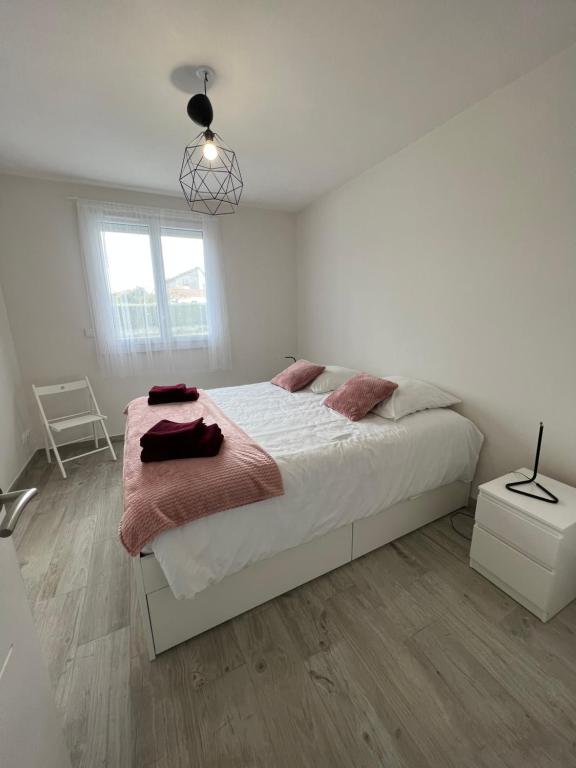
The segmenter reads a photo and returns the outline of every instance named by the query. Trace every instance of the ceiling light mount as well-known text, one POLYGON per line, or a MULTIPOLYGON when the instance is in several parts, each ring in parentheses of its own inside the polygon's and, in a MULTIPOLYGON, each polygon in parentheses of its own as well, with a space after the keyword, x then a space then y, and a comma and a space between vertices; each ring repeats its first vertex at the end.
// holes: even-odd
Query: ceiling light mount
POLYGON ((185 148, 180 175, 180 183, 189 206, 192 211, 213 215, 235 213, 244 187, 235 152, 226 146, 219 135, 210 129, 214 114, 212 105, 206 93, 210 81, 214 79, 214 71, 209 67, 203 66, 196 69, 196 74, 203 84, 203 91, 192 96, 187 105, 187 113, 191 120, 205 129, 185 148))
POLYGON ((206 65, 202 65, 196 69, 196 75, 200 80, 203 86, 209 87, 215 78, 215 71, 210 67, 206 65))
POLYGON ((192 96, 187 105, 187 111, 188 115, 193 122, 208 129, 213 119, 213 109, 210 100, 206 94, 208 86, 215 74, 213 69, 203 65, 196 70, 196 75, 201 80, 203 91, 192 96))

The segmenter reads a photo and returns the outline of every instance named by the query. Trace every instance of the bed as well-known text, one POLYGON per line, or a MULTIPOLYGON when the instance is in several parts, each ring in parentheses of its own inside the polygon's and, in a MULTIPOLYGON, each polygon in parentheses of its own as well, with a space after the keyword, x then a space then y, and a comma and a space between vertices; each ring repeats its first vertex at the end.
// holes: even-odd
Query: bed
POLYGON ((274 458, 282 475, 285 495, 213 514, 159 534, 134 560, 135 576, 150 658, 239 614, 346 563, 433 520, 466 505, 483 438, 471 421, 448 408, 421 411, 394 422, 372 414, 354 423, 322 405, 325 396, 304 391, 290 393, 269 383, 209 390, 209 394, 219 407, 274 458))

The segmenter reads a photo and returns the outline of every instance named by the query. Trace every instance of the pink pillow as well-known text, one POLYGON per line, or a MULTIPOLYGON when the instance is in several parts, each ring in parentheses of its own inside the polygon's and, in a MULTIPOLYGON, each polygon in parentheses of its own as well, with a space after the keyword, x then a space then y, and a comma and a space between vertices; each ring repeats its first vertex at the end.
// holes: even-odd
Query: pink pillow
POLYGON ((350 379, 333 392, 324 400, 324 404, 353 421, 360 420, 380 402, 390 397, 399 384, 363 372, 350 379))
POLYGON ((270 382, 291 392, 298 391, 309 384, 325 370, 325 366, 316 365, 306 360, 301 359, 291 365, 273 378, 270 382))

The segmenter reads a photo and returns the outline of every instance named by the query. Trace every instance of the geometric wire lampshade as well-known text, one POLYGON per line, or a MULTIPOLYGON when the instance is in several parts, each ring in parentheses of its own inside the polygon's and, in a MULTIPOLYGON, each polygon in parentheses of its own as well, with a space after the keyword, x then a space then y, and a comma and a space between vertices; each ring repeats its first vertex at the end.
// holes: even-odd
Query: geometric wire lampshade
POLYGON ((207 65, 196 70, 197 76, 203 81, 204 93, 198 93, 192 96, 187 105, 187 113, 192 121, 205 128, 185 149, 179 179, 185 197, 191 210, 196 212, 213 215, 234 213, 239 203, 243 188, 243 182, 235 152, 224 143, 219 135, 212 131, 210 127, 213 119, 213 108, 206 92, 209 79, 214 78, 214 71, 207 65))
POLYGON ((180 174, 180 183, 186 199, 192 211, 212 215, 234 213, 239 203, 243 188, 243 182, 235 152, 224 143, 219 135, 208 129, 198 134, 185 149, 180 174))

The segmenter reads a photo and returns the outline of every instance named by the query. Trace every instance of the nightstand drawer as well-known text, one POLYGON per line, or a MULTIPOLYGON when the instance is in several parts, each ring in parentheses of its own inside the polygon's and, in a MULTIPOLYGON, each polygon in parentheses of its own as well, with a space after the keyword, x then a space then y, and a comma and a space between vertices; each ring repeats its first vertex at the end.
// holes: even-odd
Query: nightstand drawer
POLYGON ((471 564, 475 562, 497 578, 501 584, 506 585, 535 605, 543 608, 547 606, 548 600, 554 585, 555 574, 537 563, 483 529, 477 522, 474 528, 470 554, 471 564))
POLYGON ((480 493, 476 513, 476 521, 485 529, 492 532, 509 543, 514 547, 548 568, 552 569, 556 567, 559 557, 562 539, 556 532, 541 525, 502 502, 493 501, 489 496, 480 493))

